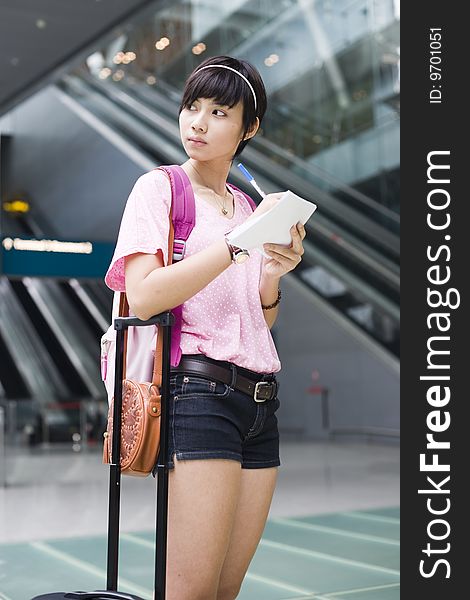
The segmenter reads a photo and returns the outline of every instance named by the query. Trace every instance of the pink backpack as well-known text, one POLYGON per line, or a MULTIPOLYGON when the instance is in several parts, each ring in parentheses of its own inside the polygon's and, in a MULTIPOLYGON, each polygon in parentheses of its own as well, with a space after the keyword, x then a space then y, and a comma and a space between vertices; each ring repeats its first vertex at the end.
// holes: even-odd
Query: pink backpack
MULTIPOLYGON (((172 219, 174 230, 173 263, 184 258, 186 242, 195 224, 195 202, 191 182, 182 168, 178 165, 156 167, 166 172, 170 180, 172 195, 172 219)), ((127 335, 127 351, 126 378, 138 381, 151 381, 158 330, 156 325, 146 327, 129 327, 127 335)), ((114 319, 119 316, 119 309, 121 292, 114 292, 111 325, 101 338, 101 376, 106 389, 109 404, 114 394, 114 376, 116 331, 114 327, 114 319)), ((180 347, 183 304, 172 309, 175 319, 172 329, 170 366, 177 366, 180 361, 182 352, 180 347)), ((257 206, 250 197, 232 184, 227 184, 233 189, 241 192, 254 211, 257 206)), ((129 308, 129 316, 135 316, 133 312, 129 308)))

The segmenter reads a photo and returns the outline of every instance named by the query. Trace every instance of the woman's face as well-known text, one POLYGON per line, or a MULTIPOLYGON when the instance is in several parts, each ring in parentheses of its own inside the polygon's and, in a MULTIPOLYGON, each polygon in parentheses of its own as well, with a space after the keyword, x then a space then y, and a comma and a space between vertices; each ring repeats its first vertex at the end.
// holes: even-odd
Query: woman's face
POLYGON ((243 132, 243 104, 239 102, 231 108, 215 103, 213 99, 197 98, 191 106, 182 110, 179 117, 180 134, 184 148, 189 157, 196 160, 204 161, 222 158, 231 160, 241 140, 243 132), (200 139, 205 143, 198 143, 190 138, 200 139))

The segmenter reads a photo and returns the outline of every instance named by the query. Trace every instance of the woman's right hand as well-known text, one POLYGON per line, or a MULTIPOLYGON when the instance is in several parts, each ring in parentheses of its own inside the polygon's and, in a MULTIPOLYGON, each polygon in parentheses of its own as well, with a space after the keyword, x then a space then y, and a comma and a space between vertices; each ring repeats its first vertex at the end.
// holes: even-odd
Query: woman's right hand
POLYGON ((278 192, 274 193, 271 193, 265 196, 250 216, 246 219, 247 221, 264 213, 268 211, 279 202, 281 197, 283 196, 285 192, 278 192))

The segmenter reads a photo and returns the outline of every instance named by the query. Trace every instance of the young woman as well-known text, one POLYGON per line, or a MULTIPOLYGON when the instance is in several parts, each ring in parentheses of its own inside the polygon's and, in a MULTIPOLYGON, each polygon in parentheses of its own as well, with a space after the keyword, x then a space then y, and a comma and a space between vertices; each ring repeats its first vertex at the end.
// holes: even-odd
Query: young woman
POLYGON ((279 406, 275 374, 281 367, 270 330, 276 319, 280 297, 279 278, 295 268, 302 258, 305 232, 302 225, 292 227, 292 246, 273 245, 266 248, 269 260, 257 253, 245 254, 227 242, 224 235, 238 225, 272 207, 283 193, 268 194, 254 212, 241 192, 229 190, 226 181, 233 160, 257 132, 266 109, 266 92, 258 71, 250 63, 227 56, 215 56, 195 68, 186 81, 179 115, 180 135, 188 160, 181 165, 193 186, 196 208, 196 224, 187 241, 185 259, 167 266, 171 188, 165 172, 155 169, 139 177, 126 204, 115 253, 105 280, 113 290, 126 290, 131 311, 142 320, 184 303, 181 339, 182 358, 177 368, 172 366, 170 416, 167 600, 231 600, 236 598, 263 531, 274 491, 279 462, 279 437, 275 412, 279 406))

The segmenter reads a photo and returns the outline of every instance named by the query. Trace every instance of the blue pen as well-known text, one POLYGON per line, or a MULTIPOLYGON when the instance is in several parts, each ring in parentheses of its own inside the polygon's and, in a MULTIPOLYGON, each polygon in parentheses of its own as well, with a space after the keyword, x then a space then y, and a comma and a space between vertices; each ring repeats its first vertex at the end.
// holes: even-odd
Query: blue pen
POLYGON ((237 166, 249 182, 256 190, 261 196, 264 199, 266 195, 261 189, 258 185, 253 177, 242 163, 238 163, 237 166))

